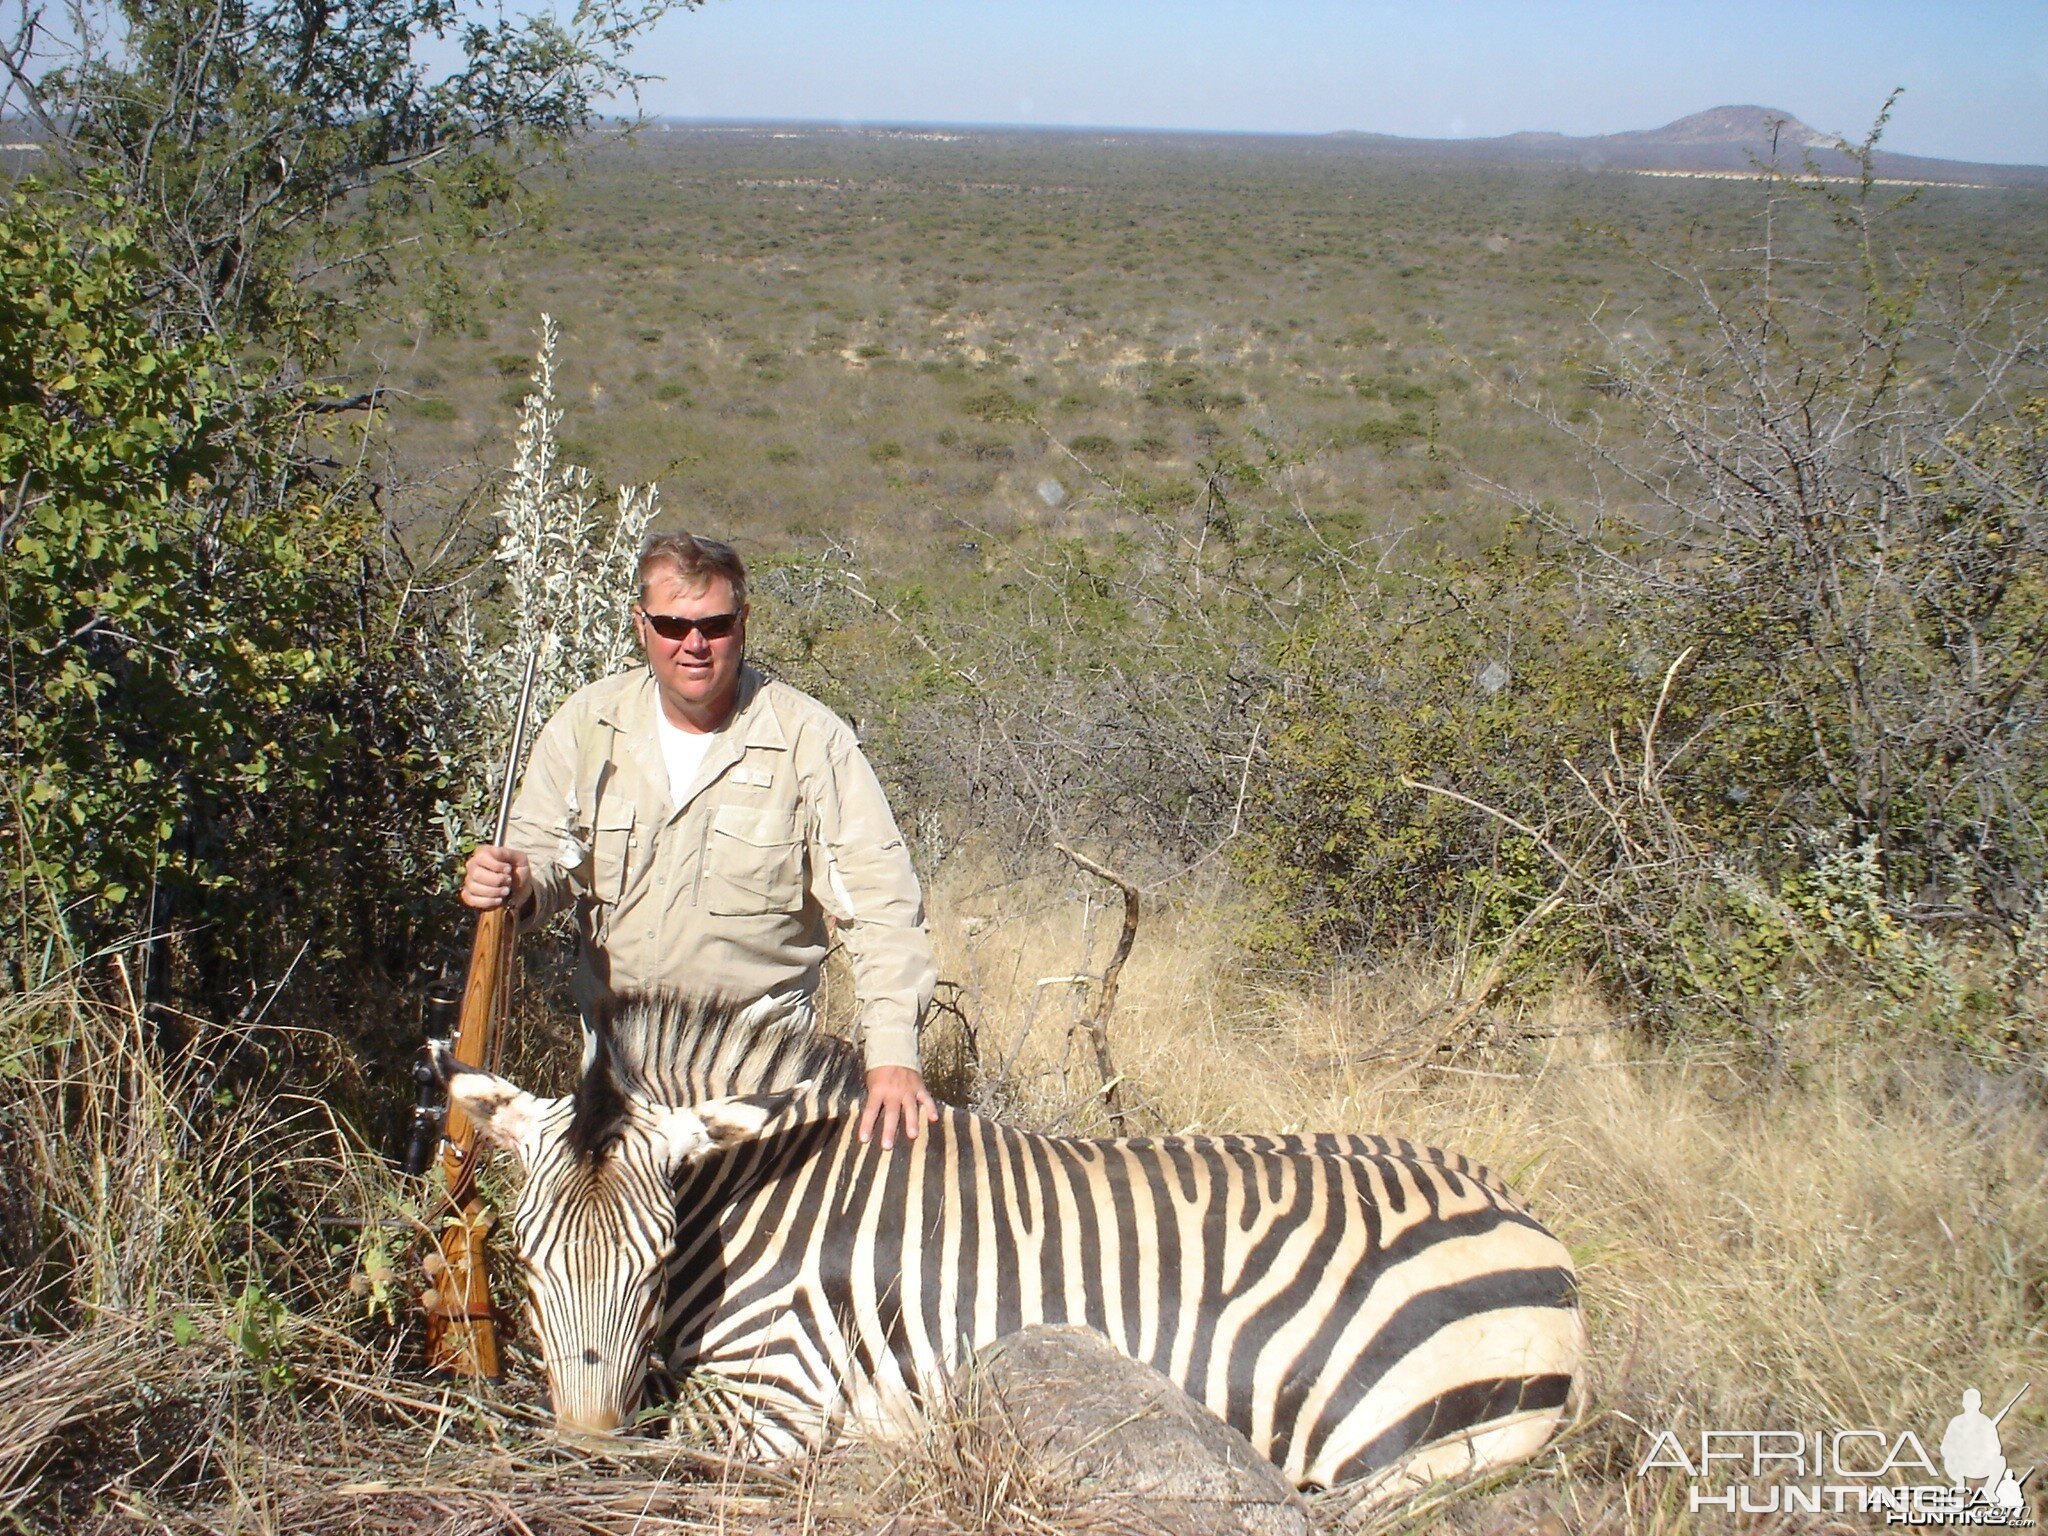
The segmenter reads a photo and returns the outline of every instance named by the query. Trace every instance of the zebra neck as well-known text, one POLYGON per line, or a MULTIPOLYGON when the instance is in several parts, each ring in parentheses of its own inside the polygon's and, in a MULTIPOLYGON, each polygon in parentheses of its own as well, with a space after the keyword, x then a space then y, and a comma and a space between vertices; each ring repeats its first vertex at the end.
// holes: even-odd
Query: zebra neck
POLYGON ((687 1105, 718 1097, 778 1092, 809 1083, 826 1103, 859 1097, 864 1087, 857 1054, 845 1042, 820 1034, 806 1018, 761 1020, 752 1006, 723 1000, 666 995, 620 997, 594 1024, 607 1038, 615 1073, 627 1090, 656 1103, 687 1105))

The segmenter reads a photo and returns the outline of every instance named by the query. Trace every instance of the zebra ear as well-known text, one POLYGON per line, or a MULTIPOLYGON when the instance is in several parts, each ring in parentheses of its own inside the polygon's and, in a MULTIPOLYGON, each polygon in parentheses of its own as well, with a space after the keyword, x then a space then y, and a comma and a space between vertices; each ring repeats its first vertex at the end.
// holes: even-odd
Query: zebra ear
POLYGON ((435 1042, 430 1055, 435 1075, 447 1093, 450 1106, 457 1108, 475 1124, 480 1138, 488 1144, 520 1153, 521 1142, 537 1128, 550 1101, 538 1099, 500 1076, 462 1065, 444 1042, 435 1042))
POLYGON ((659 1153, 666 1167, 673 1173, 715 1150, 716 1144, 705 1122, 694 1109, 682 1106, 658 1106, 650 1106, 659 1153))
POLYGON ((788 1095, 778 1095, 773 1100, 759 1097, 715 1099, 696 1106, 710 1140, 714 1146, 726 1147, 759 1137, 766 1125, 787 1103, 788 1095))
POLYGON ((789 1094, 769 1096, 718 1098, 689 1107, 663 1107, 658 1111, 660 1134, 672 1166, 678 1166, 759 1136, 765 1127, 788 1104, 789 1094))

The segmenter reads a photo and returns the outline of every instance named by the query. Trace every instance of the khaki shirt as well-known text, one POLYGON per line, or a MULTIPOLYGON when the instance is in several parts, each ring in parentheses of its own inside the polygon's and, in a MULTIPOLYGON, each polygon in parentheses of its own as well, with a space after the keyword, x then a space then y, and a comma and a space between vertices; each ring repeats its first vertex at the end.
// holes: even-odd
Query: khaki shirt
POLYGON ((743 667, 738 708, 710 747, 683 806, 673 804, 656 732, 657 686, 644 667, 579 689, 541 730, 514 808, 507 842, 529 856, 536 900, 522 918, 528 928, 573 903, 582 942, 576 992, 586 1004, 611 992, 664 989, 741 998, 814 993, 828 944, 828 913, 852 961, 866 1064, 919 1067, 918 1029, 937 977, 918 882, 882 789, 849 727, 816 700, 743 667))

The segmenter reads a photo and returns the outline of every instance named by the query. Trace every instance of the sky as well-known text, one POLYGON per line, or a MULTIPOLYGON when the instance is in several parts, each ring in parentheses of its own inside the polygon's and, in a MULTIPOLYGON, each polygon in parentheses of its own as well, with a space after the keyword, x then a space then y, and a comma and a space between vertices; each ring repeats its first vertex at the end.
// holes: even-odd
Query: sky
POLYGON ((633 56, 637 68, 665 77, 642 89, 643 111, 687 118, 1109 126, 1307 133, 1360 130, 1424 137, 1485 136, 1532 129, 1589 134, 1653 127, 1713 105, 1749 104, 1784 110, 1815 128, 1861 138, 1892 87, 1906 88, 1883 144, 1898 152, 1994 162, 2048 163, 2048 0, 1628 0, 1415 0, 1400 5, 1338 0, 708 0, 702 9, 668 17, 633 56))

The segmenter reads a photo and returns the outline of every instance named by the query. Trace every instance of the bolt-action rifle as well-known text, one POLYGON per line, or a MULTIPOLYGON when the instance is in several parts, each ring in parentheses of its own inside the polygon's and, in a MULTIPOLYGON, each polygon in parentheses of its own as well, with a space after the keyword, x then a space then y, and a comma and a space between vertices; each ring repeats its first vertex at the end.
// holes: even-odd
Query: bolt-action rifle
MULTIPOLYGON (((426 1321, 427 1363, 429 1370, 462 1376, 496 1378, 501 1372, 497 1317, 488 1284, 487 1244, 494 1218, 473 1189, 479 1153, 475 1126, 457 1106, 443 1101, 426 1051, 413 1071, 420 1088, 407 1155, 407 1172, 424 1176, 438 1146, 446 1203, 431 1221, 432 1245, 422 1261, 429 1285, 420 1298, 426 1321)), ((459 998, 443 985, 430 990, 425 1017, 429 1040, 449 1039, 456 1059, 465 1066, 496 1070, 509 1011, 518 914, 510 904, 478 913, 469 967, 459 998)), ((493 846, 505 845, 537 669, 538 651, 528 657, 507 752, 493 846)))

